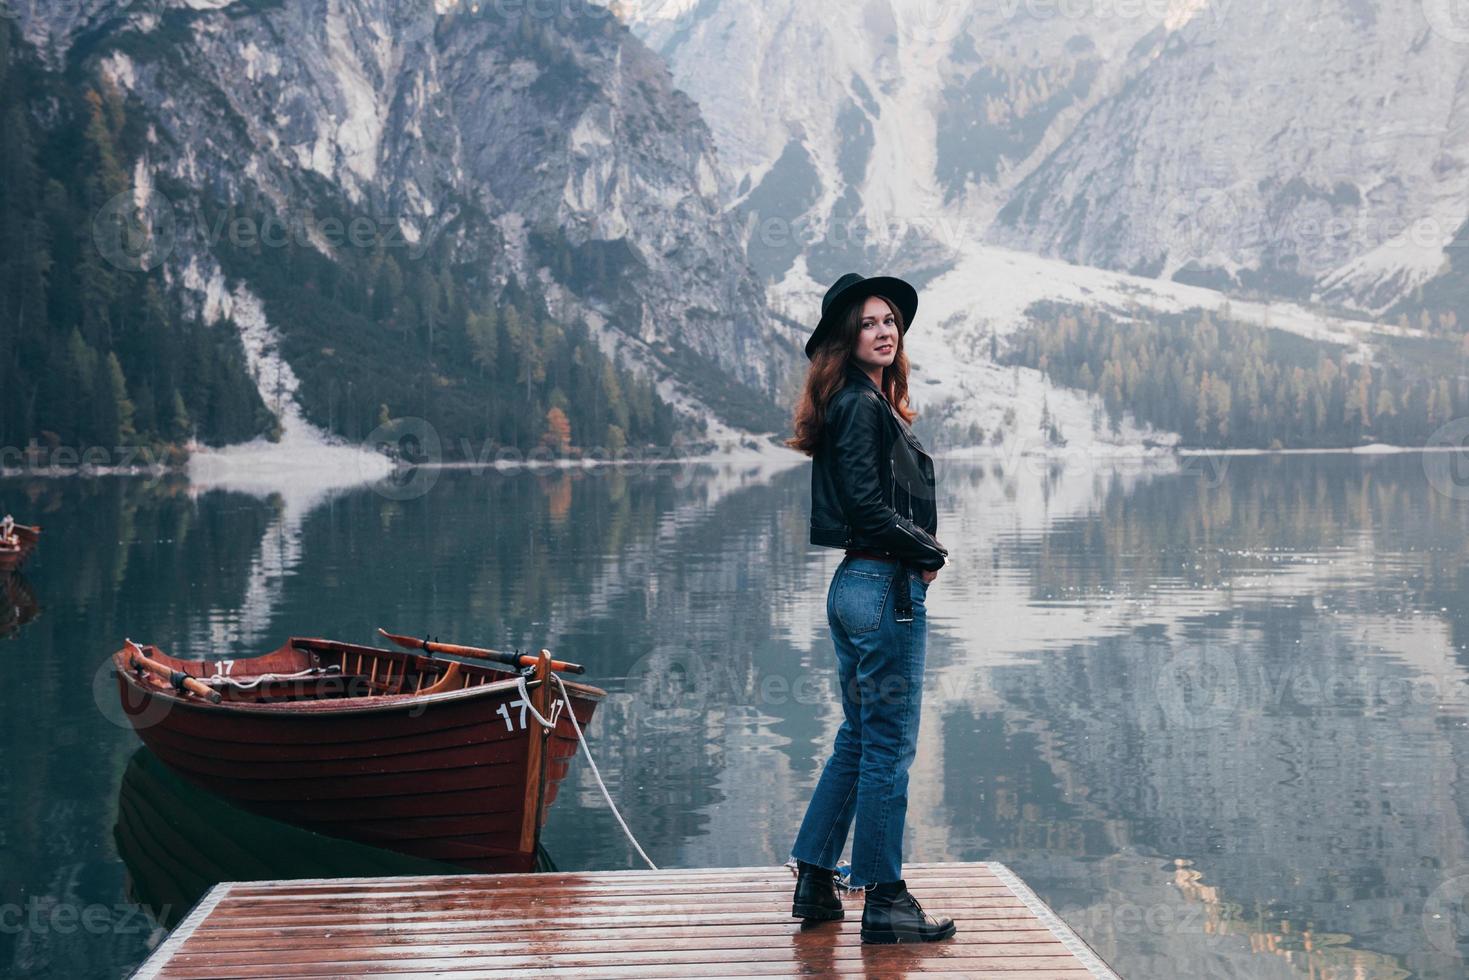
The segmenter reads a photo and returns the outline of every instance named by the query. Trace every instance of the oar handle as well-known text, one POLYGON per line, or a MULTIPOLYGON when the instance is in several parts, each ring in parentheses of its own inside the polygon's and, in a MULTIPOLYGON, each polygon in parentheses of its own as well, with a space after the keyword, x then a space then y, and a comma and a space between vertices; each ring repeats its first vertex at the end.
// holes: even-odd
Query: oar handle
POLYGON ((148 657, 135 647, 135 652, 130 655, 130 666, 136 669, 142 669, 169 682, 178 690, 194 694, 216 704, 221 703, 222 695, 198 679, 148 657))
MULTIPOLYGON (((539 659, 535 656, 445 643, 390 633, 380 627, 377 632, 387 640, 403 648, 431 653, 438 653, 490 661, 517 667, 535 665, 539 659)), ((550 666, 552 670, 576 674, 585 674, 586 668, 581 665, 552 659, 550 666)))

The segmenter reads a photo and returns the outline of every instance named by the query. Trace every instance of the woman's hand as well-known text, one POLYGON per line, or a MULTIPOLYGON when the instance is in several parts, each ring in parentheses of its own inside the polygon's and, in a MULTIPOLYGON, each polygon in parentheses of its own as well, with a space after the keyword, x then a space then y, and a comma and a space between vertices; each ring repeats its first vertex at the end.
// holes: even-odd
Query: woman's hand
POLYGON ((925 584, 931 584, 936 579, 938 572, 937 570, 920 570, 920 574, 925 584))

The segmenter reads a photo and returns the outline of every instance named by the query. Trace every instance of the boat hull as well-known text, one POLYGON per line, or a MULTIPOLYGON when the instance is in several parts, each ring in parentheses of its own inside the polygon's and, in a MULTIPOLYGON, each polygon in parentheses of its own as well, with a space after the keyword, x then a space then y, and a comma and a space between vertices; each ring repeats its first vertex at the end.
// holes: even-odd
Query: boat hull
MULTIPOLYGON (((525 708, 515 676, 488 670, 479 685, 427 696, 401 695, 259 704, 210 702, 153 687, 123 664, 117 672, 122 707, 145 745, 164 763, 192 783, 254 813, 320 833, 485 872, 526 872, 534 866, 540 828, 578 749, 576 733, 564 711, 549 732, 525 708)), ((570 709, 585 730, 603 691, 566 681, 570 709)), ((550 700, 560 699, 555 682, 531 680, 525 686, 534 703, 540 683, 551 683, 550 700)))

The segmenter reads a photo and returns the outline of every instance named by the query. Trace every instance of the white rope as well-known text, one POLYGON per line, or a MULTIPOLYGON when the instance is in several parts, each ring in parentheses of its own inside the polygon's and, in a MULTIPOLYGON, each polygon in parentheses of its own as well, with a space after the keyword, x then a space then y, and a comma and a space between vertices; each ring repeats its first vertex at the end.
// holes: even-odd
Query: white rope
POLYGON ((632 833, 617 808, 599 772, 578 722, 574 711, 569 709, 569 696, 559 675, 553 672, 549 675, 554 679, 562 694, 562 701, 568 705, 567 713, 576 732, 579 744, 585 753, 595 779, 614 816, 634 848, 651 870, 659 870, 654 862, 649 858, 632 833))
POLYGON ((527 688, 526 678, 525 674, 518 674, 517 679, 521 702, 526 706, 537 722, 547 729, 554 729, 562 709, 565 705, 565 691, 562 687, 563 698, 551 704, 551 715, 549 719, 539 713, 534 705, 527 688))
POLYGON ((340 676, 340 672, 325 668, 314 667, 290 674, 261 674, 249 682, 218 673, 202 678, 208 684, 228 684, 241 691, 252 690, 265 682, 288 681, 317 676, 340 676))

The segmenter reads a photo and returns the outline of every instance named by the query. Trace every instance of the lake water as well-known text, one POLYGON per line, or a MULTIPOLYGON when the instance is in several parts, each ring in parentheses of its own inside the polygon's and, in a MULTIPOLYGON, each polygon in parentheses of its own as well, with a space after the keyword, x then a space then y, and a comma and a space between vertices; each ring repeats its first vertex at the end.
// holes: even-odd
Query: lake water
MULTIPOLYGON (((1469 504, 1413 456, 1254 458, 1132 464, 940 461, 940 538, 955 557, 929 591, 929 670, 919 752, 911 777, 907 859, 1006 862, 1127 978, 1465 977, 1469 947, 1469 551, 1469 504)), ((729 465, 632 470, 439 474, 432 488, 262 498, 145 480, 0 481, 0 506, 47 527, 42 550, 10 594, 33 593, 39 614, 0 645, 9 680, 0 693, 0 975, 69 978, 124 976, 162 936, 153 915, 177 919, 191 889, 221 875, 260 875, 245 853, 267 851, 291 867, 296 844, 226 846, 267 832, 171 785, 118 717, 104 662, 126 636, 188 655, 265 652, 295 634, 368 642, 377 626, 482 645, 550 648, 610 692, 589 734, 604 776, 635 834, 660 866, 689 867, 783 863, 839 719, 824 614, 826 588, 840 553, 807 545, 808 466, 769 470, 729 465), (171 819, 205 856, 181 868, 139 843, 138 826, 171 819)), ((620 869, 638 864, 580 759, 552 810, 543 843, 560 869, 620 869)), ((333 868, 371 872, 374 858, 350 852, 333 868)))

